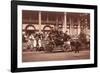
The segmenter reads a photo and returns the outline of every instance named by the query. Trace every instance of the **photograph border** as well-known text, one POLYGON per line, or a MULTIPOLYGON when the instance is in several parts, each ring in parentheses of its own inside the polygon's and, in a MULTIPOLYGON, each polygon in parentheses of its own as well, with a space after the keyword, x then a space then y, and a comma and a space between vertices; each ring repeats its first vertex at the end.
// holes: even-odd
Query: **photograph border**
POLYGON ((40 2, 26 1, 11 1, 11 72, 19 72, 32 71, 36 71, 51 70, 65 69, 69 69, 82 68, 97 67, 97 6, 95 5, 87 5, 75 4, 71 4, 57 3, 40 2), (17 31, 18 33, 17 28, 18 28, 17 25, 18 25, 17 20, 18 22, 17 15, 18 5, 34 6, 40 6, 53 7, 68 8, 74 8, 89 9, 93 9, 94 11, 94 49, 95 47, 94 52, 94 64, 88 64, 74 65, 67 65, 53 66, 38 67, 32 67, 22 68, 18 68, 17 55, 18 49, 17 51, 18 46, 17 43, 18 41, 17 34, 18 36, 17 31))

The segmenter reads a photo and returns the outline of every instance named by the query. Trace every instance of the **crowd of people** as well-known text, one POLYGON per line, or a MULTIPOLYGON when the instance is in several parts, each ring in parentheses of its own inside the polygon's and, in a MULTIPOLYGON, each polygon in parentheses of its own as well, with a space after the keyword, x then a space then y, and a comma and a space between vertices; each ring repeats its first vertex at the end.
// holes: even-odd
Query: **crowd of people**
POLYGON ((24 33, 22 38, 23 40, 23 50, 27 50, 42 51, 47 51, 51 52, 56 48, 60 46, 63 51, 66 51, 68 49, 73 49, 71 47, 77 48, 75 50, 75 52, 79 52, 79 46, 81 45, 79 40, 72 40, 71 36, 66 33, 68 33, 66 30, 65 34, 62 30, 54 29, 53 29, 51 30, 46 32, 44 31, 40 33, 39 32, 27 33, 27 32, 26 30, 25 35, 24 33))

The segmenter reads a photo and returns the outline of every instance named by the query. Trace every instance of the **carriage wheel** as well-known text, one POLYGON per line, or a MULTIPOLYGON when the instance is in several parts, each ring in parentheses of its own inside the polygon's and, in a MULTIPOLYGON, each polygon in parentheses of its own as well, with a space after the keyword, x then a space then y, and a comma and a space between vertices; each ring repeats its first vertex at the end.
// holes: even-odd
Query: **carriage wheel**
POLYGON ((65 45, 63 48, 63 51, 66 52, 70 49, 70 46, 69 45, 65 45))
POLYGON ((52 47, 49 45, 45 47, 45 51, 48 52, 52 52, 53 51, 53 47, 52 47))

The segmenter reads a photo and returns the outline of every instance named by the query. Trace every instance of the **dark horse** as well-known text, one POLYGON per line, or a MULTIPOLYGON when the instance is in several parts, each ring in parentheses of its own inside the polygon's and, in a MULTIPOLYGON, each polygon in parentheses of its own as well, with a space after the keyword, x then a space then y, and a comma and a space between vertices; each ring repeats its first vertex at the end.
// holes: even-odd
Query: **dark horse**
POLYGON ((75 51, 75 53, 79 53, 79 50, 81 49, 79 49, 81 45, 80 41, 77 39, 73 39, 75 40, 71 40, 71 43, 70 41, 72 51, 75 51))

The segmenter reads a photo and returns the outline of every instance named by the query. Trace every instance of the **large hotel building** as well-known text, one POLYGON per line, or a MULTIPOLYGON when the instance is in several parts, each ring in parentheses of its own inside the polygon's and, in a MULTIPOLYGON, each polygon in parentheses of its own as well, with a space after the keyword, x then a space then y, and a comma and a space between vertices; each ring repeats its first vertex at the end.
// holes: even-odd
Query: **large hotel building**
POLYGON ((22 13, 22 22, 23 30, 22 28, 23 33, 23 35, 26 30, 30 32, 31 33, 35 31, 36 32, 42 33, 43 31, 45 32, 49 32, 52 28, 56 28, 56 29, 60 28, 63 32, 66 32, 67 31, 70 36, 75 37, 79 35, 81 31, 82 32, 86 34, 86 35, 90 35, 90 14, 88 13, 82 13, 66 12, 58 12, 42 11, 37 11, 23 10, 22 13))

